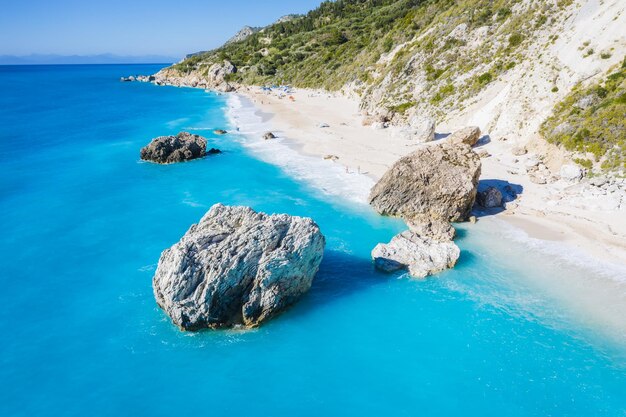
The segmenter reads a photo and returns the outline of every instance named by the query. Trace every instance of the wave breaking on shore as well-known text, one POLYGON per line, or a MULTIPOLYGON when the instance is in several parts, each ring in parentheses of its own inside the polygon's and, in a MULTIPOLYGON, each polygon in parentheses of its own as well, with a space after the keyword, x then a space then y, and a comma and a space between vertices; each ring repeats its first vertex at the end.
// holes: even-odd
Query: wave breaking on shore
POLYGON ((273 130, 271 124, 260 114, 258 110, 248 99, 237 94, 231 94, 227 101, 226 115, 232 132, 239 135, 243 139, 242 144, 257 156, 264 161, 280 167, 290 176, 328 195, 365 205, 371 188, 375 182, 365 175, 350 171, 333 161, 303 154, 287 142, 280 131, 273 130), (263 134, 270 131, 277 135, 276 139, 267 140, 263 139, 263 134))

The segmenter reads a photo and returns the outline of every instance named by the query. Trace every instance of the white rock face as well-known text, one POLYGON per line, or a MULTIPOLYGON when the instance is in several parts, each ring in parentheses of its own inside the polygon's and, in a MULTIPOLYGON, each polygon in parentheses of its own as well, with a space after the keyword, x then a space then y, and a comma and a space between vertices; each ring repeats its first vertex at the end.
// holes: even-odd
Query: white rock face
POLYGON ((432 142, 435 138, 436 122, 431 118, 414 115, 408 121, 408 128, 404 129, 403 133, 408 139, 416 141, 420 143, 432 142))
POLYGON ((291 216, 285 214, 273 215, 258 213, 247 207, 230 207, 217 204, 173 246, 162 253, 153 281, 154 294, 158 304, 171 318, 176 325, 185 330, 239 326, 254 327, 269 319, 296 301, 310 289, 312 281, 322 260, 325 240, 318 227, 311 219, 291 216))
POLYGON ((199 88, 211 89, 219 91, 228 92, 234 91, 234 87, 227 80, 229 75, 237 72, 237 68, 229 61, 225 60, 222 62, 211 65, 208 69, 206 75, 201 71, 193 71, 187 75, 182 75, 173 68, 165 68, 154 75, 154 83, 158 85, 166 85, 183 86, 199 88))
POLYGON ((378 244, 372 251, 371 255, 377 268, 387 272, 391 272, 407 268, 411 276, 418 278, 423 278, 453 267, 456 263, 460 255, 460 249, 452 241, 442 242, 420 236, 416 233, 409 230, 397 235, 387 244, 378 244))

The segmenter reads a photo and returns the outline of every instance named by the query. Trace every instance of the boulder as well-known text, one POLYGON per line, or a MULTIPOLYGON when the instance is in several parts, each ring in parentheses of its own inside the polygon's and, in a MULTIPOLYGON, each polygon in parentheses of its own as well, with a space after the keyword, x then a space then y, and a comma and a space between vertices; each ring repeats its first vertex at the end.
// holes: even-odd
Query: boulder
POLYGON ((503 198, 502 194, 498 188, 490 186, 483 190, 478 192, 477 197, 477 201, 479 205, 485 208, 493 208, 502 207, 503 202, 503 198))
POLYGON ((267 132, 263 135, 263 139, 267 140, 274 139, 277 137, 271 132, 267 132))
POLYGON ((460 255, 460 250, 452 241, 442 242, 429 239, 409 230, 396 236, 387 244, 379 244, 373 249, 371 254, 376 268, 386 272, 391 272, 403 269, 408 269, 410 275, 417 278, 422 278, 453 267, 456 263, 460 255))
POLYGON ((206 155, 210 155, 221 154, 222 152, 222 151, 216 148, 210 148, 206 153, 208 154, 206 155))
POLYGON ((521 146, 517 146, 512 149, 512 154, 515 156, 521 156, 526 154, 527 153, 527 149, 525 147, 521 146))
POLYGON ((155 138, 146 146, 141 149, 140 154, 141 159, 144 160, 162 164, 166 164, 187 161, 205 156, 207 143, 206 139, 200 136, 186 132, 181 132, 174 136, 164 136, 155 138))
POLYGON ((433 119, 426 117, 415 115, 410 117, 408 121, 408 133, 408 138, 417 142, 422 143, 430 142, 435 139, 435 135, 436 123, 433 119))
POLYGON ((381 214, 401 217, 414 223, 427 223, 434 220, 448 222, 462 221, 467 219, 475 200, 481 168, 480 157, 467 145, 463 144, 451 146, 447 144, 433 146, 426 146, 400 159, 391 167, 371 190, 369 198, 370 204, 381 214))
POLYGON ((445 242, 453 240, 455 236, 456 232, 453 226, 449 222, 441 220, 432 220, 417 223, 408 222, 407 224, 410 230, 420 236, 429 238, 436 241, 445 242))
POLYGON ((579 166, 572 164, 566 164, 561 167, 560 172, 560 179, 570 182, 578 182, 583 178, 584 174, 583 170, 579 166))
POLYGON ((220 129, 215 129, 213 132, 214 134, 219 135, 224 135, 228 133, 226 130, 220 129))
POLYGON ((237 326, 254 327, 271 318, 296 301, 309 290, 323 256, 325 240, 318 227, 312 219, 279 214, 270 215, 256 212, 248 207, 232 207, 216 204, 205 215, 198 224, 192 226, 180 241, 162 253, 153 281, 154 294, 158 304, 171 318, 175 324, 184 330, 194 330, 237 326))
POLYGON ((464 143, 471 146, 475 145, 479 141, 481 134, 480 128, 475 126, 471 126, 456 131, 448 137, 448 142, 451 144, 457 144, 464 143))

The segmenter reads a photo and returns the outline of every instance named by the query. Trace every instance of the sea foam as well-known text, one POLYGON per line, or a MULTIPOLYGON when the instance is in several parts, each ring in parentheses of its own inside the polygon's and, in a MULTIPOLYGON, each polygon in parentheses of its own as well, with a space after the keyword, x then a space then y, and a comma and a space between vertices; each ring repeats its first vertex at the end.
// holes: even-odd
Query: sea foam
POLYGON ((240 95, 233 94, 228 98, 226 113, 232 133, 237 134, 241 139, 241 143, 257 157, 264 161, 280 167, 290 176, 325 194, 361 204, 367 204, 367 198, 374 181, 366 175, 346 172, 344 167, 334 162, 317 157, 302 154, 290 146, 289 139, 283 136, 280 131, 272 129, 271 123, 263 120, 256 107, 246 98, 240 95), (279 138, 265 141, 262 137, 266 131, 273 131, 279 138))

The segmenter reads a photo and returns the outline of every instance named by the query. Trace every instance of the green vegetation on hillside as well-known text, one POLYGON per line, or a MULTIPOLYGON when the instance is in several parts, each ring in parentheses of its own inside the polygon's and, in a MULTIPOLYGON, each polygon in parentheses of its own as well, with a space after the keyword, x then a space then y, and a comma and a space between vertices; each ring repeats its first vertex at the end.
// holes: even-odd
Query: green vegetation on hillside
POLYGON ((247 84, 290 84, 295 86, 337 90, 350 83, 357 87, 357 93, 366 94, 369 89, 385 84, 385 102, 379 104, 389 109, 407 111, 406 103, 434 106, 442 111, 471 96, 509 70, 522 58, 517 51, 532 37, 532 32, 552 23, 555 15, 572 0, 539 1, 528 7, 518 0, 337 0, 323 2, 318 8, 299 18, 270 26, 240 42, 226 45, 213 51, 196 55, 173 67, 183 73, 206 71, 211 64, 227 59, 239 69, 231 76, 230 81, 247 84), (407 77, 416 75, 420 71, 426 71, 427 97, 412 97, 412 88, 406 82, 407 77), (481 27, 485 30, 473 36, 470 44, 462 37, 481 27), (458 35, 450 35, 460 25, 465 26, 458 35))
POLYGON ((593 161, 585 157, 578 160, 582 165, 589 167, 595 162, 601 162, 601 168, 610 170, 626 169, 626 57, 620 67, 611 73, 602 81, 585 87, 579 85, 561 102, 555 107, 553 114, 542 126, 542 133, 549 142, 562 145, 569 150, 593 155, 593 161))

